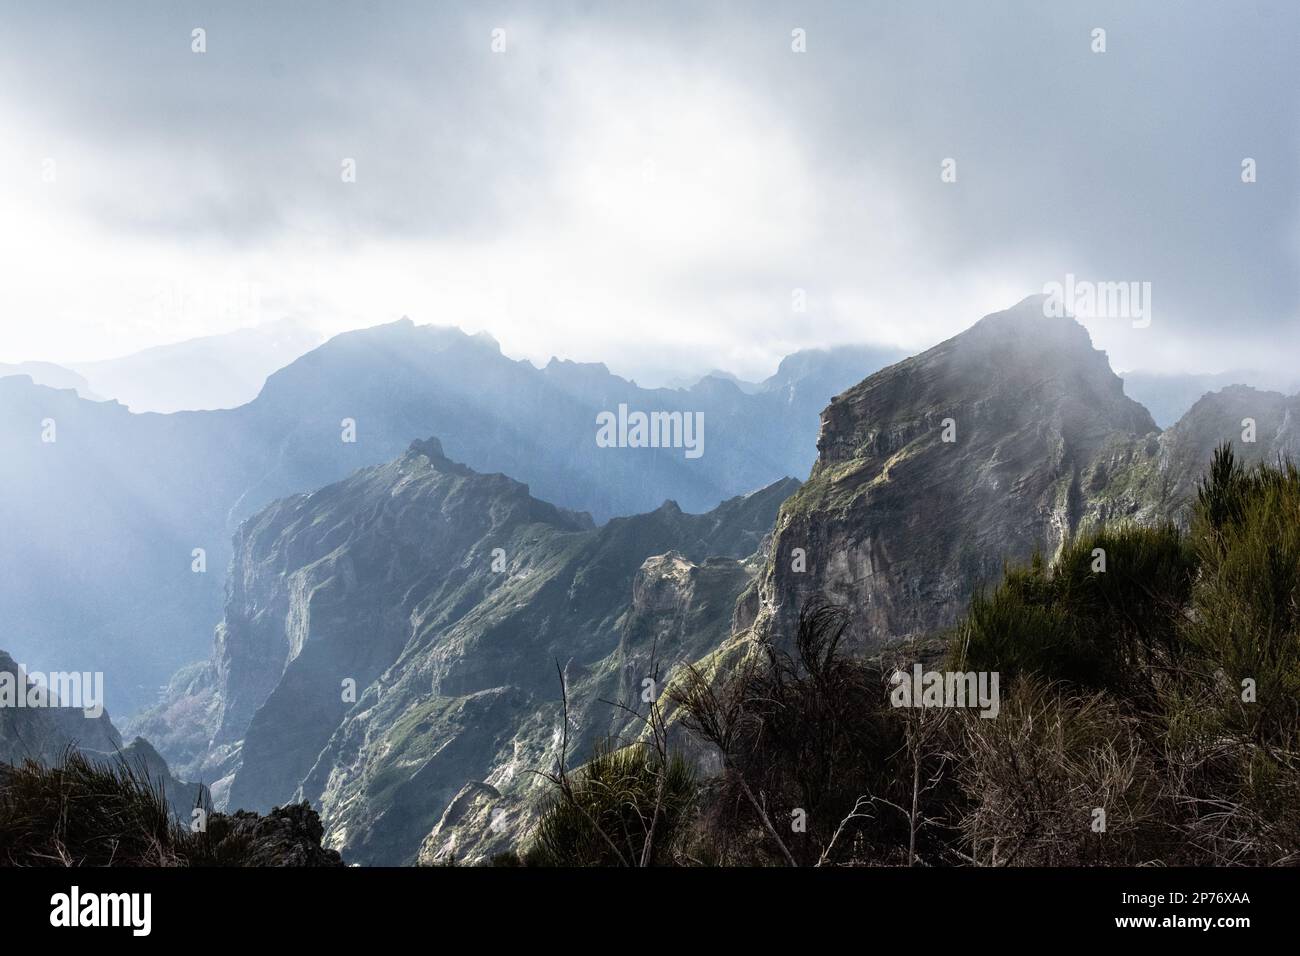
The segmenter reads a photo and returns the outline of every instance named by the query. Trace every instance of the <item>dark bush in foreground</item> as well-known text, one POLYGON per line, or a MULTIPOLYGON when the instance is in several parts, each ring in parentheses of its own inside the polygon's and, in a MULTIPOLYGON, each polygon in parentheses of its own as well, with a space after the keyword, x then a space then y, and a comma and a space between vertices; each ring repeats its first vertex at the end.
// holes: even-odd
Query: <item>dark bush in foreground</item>
POLYGON ((523 862, 531 866, 612 866, 665 865, 673 862, 673 849, 696 793, 695 775, 685 760, 673 754, 664 759, 647 745, 635 744, 618 749, 605 747, 573 775, 566 788, 556 795, 537 825, 523 862))
POLYGON ((814 602, 803 609, 791 650, 769 645, 720 684, 695 671, 677 696, 689 731, 713 745, 722 756, 724 772, 708 785, 709 802, 700 810, 691 856, 703 862, 755 865, 774 859, 792 866, 841 862, 866 852, 883 862, 905 863, 915 849, 909 793, 914 772, 929 777, 938 765, 927 756, 913 763, 908 747, 909 734, 917 729, 896 718, 887 705, 888 670, 878 662, 851 661, 839 649, 847 620, 838 608, 814 602))
POLYGON ((990 594, 976 595, 956 643, 953 664, 957 670, 998 670, 1006 680, 1027 673, 1089 689, 1104 689, 1127 694, 1150 694, 1157 671, 1177 666, 1187 646, 1179 631, 1179 613, 1188 603, 1196 570, 1194 551, 1175 526, 1152 527, 1126 526, 1083 534, 1067 545, 1051 568, 1037 555, 1028 567, 1008 569, 1003 582, 990 594))
POLYGON ((206 825, 196 832, 173 817, 161 785, 124 758, 110 765, 70 749, 58 764, 49 766, 31 760, 15 767, 0 764, 0 866, 341 866, 338 853, 321 848, 322 828, 317 814, 306 803, 278 808, 265 816, 241 811, 233 814, 205 813, 206 825))

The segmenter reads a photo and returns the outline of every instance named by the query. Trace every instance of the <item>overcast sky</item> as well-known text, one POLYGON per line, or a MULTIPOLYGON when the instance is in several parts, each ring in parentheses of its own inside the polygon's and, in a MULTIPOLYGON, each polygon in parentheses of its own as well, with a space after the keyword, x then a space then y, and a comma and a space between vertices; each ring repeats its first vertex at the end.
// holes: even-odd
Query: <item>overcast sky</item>
POLYGON ((6 3, 0 13, 0 361, 93 359, 293 315, 330 333, 399 318, 492 332, 511 356, 598 360, 646 382, 717 366, 758 378, 796 348, 859 341, 921 349, 1063 277, 1152 283, 1150 328, 1112 317, 1086 323, 1117 368, 1204 370, 1292 363, 1300 350, 1300 8, 1294 0, 1088 4, 968 2, 720 3, 193 3, 6 3), (192 53, 193 29, 205 29, 207 53, 192 53), (1244 158, 1256 160, 1257 182, 1241 182, 1244 158), (942 182, 941 163, 956 160, 957 182, 942 182), (806 312, 792 311, 792 290, 806 289, 806 312), (791 51, 794 29, 806 31, 806 53, 791 51), (1096 27, 1106 29, 1106 53, 1092 52, 1096 27), (355 160, 356 182, 343 182, 344 160, 355 160), (505 52, 492 51, 494 29, 504 29, 505 52))

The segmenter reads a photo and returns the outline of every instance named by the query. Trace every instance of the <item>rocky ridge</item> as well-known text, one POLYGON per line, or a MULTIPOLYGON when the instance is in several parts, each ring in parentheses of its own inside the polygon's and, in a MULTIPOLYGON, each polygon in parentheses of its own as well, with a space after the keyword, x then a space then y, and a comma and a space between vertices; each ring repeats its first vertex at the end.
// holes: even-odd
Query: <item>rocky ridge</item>
POLYGON ((727 637, 735 599, 757 572, 756 552, 781 503, 799 484, 791 478, 694 516, 668 501, 655 511, 594 526, 589 518, 537 500, 525 485, 498 474, 482 475, 446 457, 438 440, 414 441, 407 454, 315 492, 278 501, 244 524, 236 538, 227 605, 210 664, 174 683, 180 694, 145 719, 164 723, 163 714, 189 714, 189 733, 173 726, 168 742, 195 756, 184 768, 211 780, 217 805, 257 810, 300 798, 320 807, 328 844, 360 863, 411 863, 420 855, 476 858, 509 845, 532 811, 528 798, 545 784, 534 771, 550 769, 557 757, 562 672, 570 700, 570 759, 580 760, 598 740, 637 731, 635 717, 617 705, 639 706, 646 678, 659 682, 675 664, 694 660, 727 637), (486 827, 449 829, 449 820, 465 817, 463 794, 496 793, 486 827))
POLYGON ((1246 462, 1300 455, 1300 398, 1235 386, 1203 397, 1176 425, 1162 433, 1144 408, 1124 395, 1122 382, 1076 320, 1044 317, 1040 297, 1035 296, 914 357, 876 373, 834 399, 822 414, 818 460, 807 483, 781 508, 769 561, 757 586, 738 610, 738 635, 763 639, 790 632, 802 602, 822 595, 850 609, 852 644, 863 653, 895 640, 931 634, 953 624, 975 591, 1000 575, 1005 562, 1027 561, 1036 550, 1050 559, 1079 528, 1104 522, 1180 520, 1216 444, 1233 440, 1246 462), (1256 442, 1241 442, 1246 418, 1256 420, 1256 442))

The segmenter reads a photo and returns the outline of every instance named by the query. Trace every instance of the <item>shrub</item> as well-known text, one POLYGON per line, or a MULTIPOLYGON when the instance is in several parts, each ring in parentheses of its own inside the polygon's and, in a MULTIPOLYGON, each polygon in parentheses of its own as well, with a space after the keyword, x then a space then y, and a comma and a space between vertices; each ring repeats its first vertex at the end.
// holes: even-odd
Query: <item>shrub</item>
POLYGON ((955 743, 963 757, 954 764, 963 791, 972 797, 972 807, 960 823, 973 860, 980 865, 1138 865, 1154 861, 1176 863, 1183 843, 1172 821, 1178 811, 1161 778, 1159 755, 1140 731, 1141 718, 1123 712, 1112 696, 1103 692, 1080 693, 1022 678, 995 720, 963 715, 955 743))
POLYGON ((55 767, 28 760, 19 767, 0 767, 0 864, 15 866, 185 866, 185 835, 175 822, 161 786, 142 769, 121 758, 115 767, 95 761, 70 748, 55 767))
POLYGON ((1151 528, 1129 525, 1082 534, 1064 547, 1056 563, 1049 568, 1038 555, 1027 568, 1008 569, 1002 583, 991 594, 975 596, 952 658, 957 669, 998 670, 1007 681, 1024 673, 1092 690, 1108 689, 1137 699, 1151 697, 1160 672, 1179 666, 1186 647, 1179 630, 1195 577, 1196 555, 1181 532, 1171 524, 1151 528), (1098 558, 1105 558, 1105 571, 1093 570, 1098 558))
POLYGON ((1300 749, 1300 565, 1300 473, 1291 463, 1245 470, 1235 461, 1229 445, 1218 449, 1207 478, 1199 489, 1193 525, 1201 572, 1195 590, 1195 609, 1185 630, 1203 662, 1201 676, 1212 683, 1212 694, 1225 730, 1243 735, 1264 749, 1300 749), (1254 701, 1243 701, 1243 681, 1252 683, 1254 701))
POLYGON ((697 786, 694 771, 680 755, 672 754, 664 761, 649 746, 640 743, 617 749, 608 744, 598 748, 592 759, 574 774, 566 787, 560 789, 540 818, 523 859, 527 866, 594 866, 639 865, 643 860, 651 866, 673 863, 674 844, 694 802, 697 786))
MULTIPOLYGON (((914 772, 911 756, 920 756, 927 782, 938 759, 909 750, 910 726, 888 707, 887 670, 881 663, 849 659, 840 648, 846 622, 843 609, 813 601, 803 608, 791 649, 768 644, 728 679, 717 684, 696 672, 678 701, 686 714, 685 725, 696 736, 714 745, 723 758, 723 773, 711 783, 692 845, 692 856, 712 862, 755 865, 807 865, 870 861, 906 862, 915 827, 910 812, 914 772)), ((920 833, 921 853, 941 852, 927 831, 920 833)))
POLYGON ((16 766, 0 765, 0 866, 341 866, 337 852, 320 847, 323 831, 317 814, 305 803, 278 808, 265 815, 240 811, 233 814, 207 813, 207 827, 195 833, 173 816, 161 781, 151 778, 147 770, 119 755, 115 762, 91 758, 71 747, 54 766, 30 760, 16 766))

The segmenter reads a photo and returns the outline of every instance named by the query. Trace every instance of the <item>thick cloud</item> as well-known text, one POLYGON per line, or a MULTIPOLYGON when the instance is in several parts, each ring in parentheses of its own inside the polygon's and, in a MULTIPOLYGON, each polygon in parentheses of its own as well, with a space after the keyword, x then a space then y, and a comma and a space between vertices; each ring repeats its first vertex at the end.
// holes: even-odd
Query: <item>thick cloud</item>
POLYGON ((982 4, 978 3, 690 4, 163 3, 42 5, 0 14, 1 256, 10 275, 0 289, 0 360, 89 358, 292 313, 334 330, 396 317, 490 329, 513 355, 599 359, 645 379, 693 367, 721 366, 760 376, 790 349, 849 340, 922 347, 1070 273, 1087 280, 1151 282, 1152 326, 1099 317, 1088 324, 1119 367, 1207 369, 1268 364, 1300 342, 1300 8, 1287 1, 1248 3, 982 4), (192 28, 207 30, 207 53, 191 53, 192 28), (1258 182, 1241 183, 1243 158, 1257 161, 1258 182), (806 30, 807 53, 791 52, 792 29, 806 30), (341 182, 343 159, 356 160, 357 182, 341 182), (956 160, 957 182, 940 181, 944 159, 956 160), (1106 29, 1106 53, 1091 50, 1096 27, 1106 29), (792 312, 794 289, 805 290, 807 311, 792 312), (505 52, 490 49, 495 28, 505 29, 505 52))

